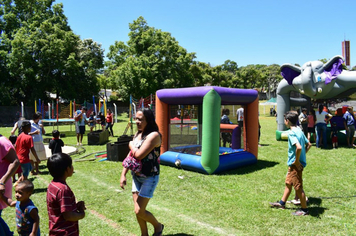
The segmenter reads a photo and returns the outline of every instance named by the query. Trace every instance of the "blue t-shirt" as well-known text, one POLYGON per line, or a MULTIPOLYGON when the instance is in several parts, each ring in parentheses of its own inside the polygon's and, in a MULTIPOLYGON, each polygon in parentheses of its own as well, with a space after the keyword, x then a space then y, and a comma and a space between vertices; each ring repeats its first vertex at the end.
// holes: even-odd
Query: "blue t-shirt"
POLYGON ((302 130, 298 127, 292 129, 288 131, 288 163, 287 161, 288 166, 290 166, 295 162, 296 156, 296 143, 300 144, 302 148, 299 160, 303 167, 306 167, 306 151, 305 144, 310 142, 309 141, 305 136, 302 130))
POLYGON ((343 116, 344 121, 345 121, 347 126, 349 126, 354 125, 355 121, 354 123, 354 119, 352 115, 351 115, 347 110, 343 116))
MULTIPOLYGON (((87 113, 83 113, 82 116, 82 118, 78 121, 75 123, 79 126, 85 126, 85 120, 87 119, 86 114, 87 113)), ((82 112, 81 110, 77 110, 76 113, 78 115, 82 113, 82 112)))
POLYGON ((221 119, 220 123, 223 124, 230 124, 230 121, 227 115, 223 115, 221 118, 221 119))
MULTIPOLYGON (((30 215, 31 210, 36 209, 38 208, 33 204, 34 203, 30 200, 28 204, 24 206, 20 206, 20 202, 18 200, 16 203, 16 220, 17 230, 20 235, 29 235, 32 231, 33 226, 34 222, 30 215)), ((37 234, 37 236, 40 236, 40 229, 38 229, 37 234)))

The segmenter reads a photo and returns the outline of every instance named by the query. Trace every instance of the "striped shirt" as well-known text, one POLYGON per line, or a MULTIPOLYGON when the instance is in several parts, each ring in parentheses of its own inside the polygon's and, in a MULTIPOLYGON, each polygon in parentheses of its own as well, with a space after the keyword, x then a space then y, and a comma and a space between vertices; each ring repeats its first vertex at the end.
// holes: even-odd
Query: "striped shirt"
POLYGON ((65 182, 52 180, 48 187, 47 192, 47 207, 49 219, 49 236, 54 235, 58 236, 67 235, 75 236, 79 235, 79 230, 78 221, 66 221, 63 216, 63 212, 77 211, 76 199, 73 193, 70 188, 65 182))

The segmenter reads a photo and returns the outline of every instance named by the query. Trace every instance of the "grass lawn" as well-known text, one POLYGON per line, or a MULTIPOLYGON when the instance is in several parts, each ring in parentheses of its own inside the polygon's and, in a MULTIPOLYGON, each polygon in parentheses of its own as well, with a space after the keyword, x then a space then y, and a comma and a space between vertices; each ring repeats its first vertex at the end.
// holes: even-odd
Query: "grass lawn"
MULTIPOLYGON (((345 148, 322 150, 313 146, 307 156, 307 165, 304 174, 305 191, 309 199, 310 216, 298 217, 290 215, 297 208, 289 203, 286 210, 270 209, 268 202, 280 200, 284 189, 284 180, 287 170, 287 142, 275 140, 276 121, 275 117, 261 116, 261 145, 257 164, 216 175, 206 175, 161 165, 160 181, 153 198, 147 207, 165 226, 164 235, 178 236, 205 235, 213 236, 218 235, 356 235, 356 196, 355 185, 356 173, 355 158, 356 150, 345 148)), ((134 213, 131 195, 131 178, 128 174, 128 187, 122 191, 119 186, 119 179, 122 168, 121 162, 97 161, 74 162, 75 174, 67 180, 78 200, 84 200, 87 206, 86 217, 79 222, 81 235, 141 235, 134 213)), ((43 162, 40 166, 44 174, 39 176, 30 176, 35 186, 35 191, 31 198, 39 210, 41 221, 40 225, 42 236, 48 233, 48 219, 46 205, 46 190, 51 178, 43 162)), ((106 151, 106 145, 88 147, 86 135, 83 143, 86 152, 79 155, 72 155, 73 160, 88 154, 99 151, 106 151)), ((67 134, 63 141, 68 145, 76 144, 75 133, 67 126, 60 126, 59 130, 67 134)), ((13 230, 15 230, 15 209, 6 208, 3 212, 3 217, 13 230)), ((114 125, 115 135, 122 135, 128 120, 122 116, 119 124, 114 125)), ((0 128, 0 133, 8 137, 12 128, 0 128)), ((48 133, 52 132, 52 127, 46 127, 48 133)), ((110 137, 110 141, 116 141, 117 137, 110 137)), ((154 230, 149 225, 151 234, 154 230)), ((94 157, 89 155, 86 159, 94 157)))

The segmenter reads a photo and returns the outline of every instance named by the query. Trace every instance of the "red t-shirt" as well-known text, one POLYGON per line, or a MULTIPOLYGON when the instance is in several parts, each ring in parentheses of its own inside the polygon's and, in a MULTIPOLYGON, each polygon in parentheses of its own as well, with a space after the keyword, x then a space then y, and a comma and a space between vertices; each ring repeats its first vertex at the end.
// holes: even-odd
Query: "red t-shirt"
POLYGON ((27 134, 23 133, 21 133, 18 137, 15 144, 16 146, 16 148, 15 149, 19 160, 21 164, 25 164, 30 162, 29 156, 30 150, 34 145, 33 144, 33 140, 31 136, 27 134))
POLYGON ((108 113, 106 117, 106 122, 108 123, 112 123, 113 119, 113 115, 111 112, 110 114, 108 113))
POLYGON ((61 182, 52 180, 48 187, 47 192, 47 207, 49 219, 49 236, 61 236, 68 235, 75 236, 79 235, 79 230, 78 221, 66 221, 63 216, 62 212, 73 212, 77 211, 77 206, 75 197, 69 186, 65 182, 61 182))

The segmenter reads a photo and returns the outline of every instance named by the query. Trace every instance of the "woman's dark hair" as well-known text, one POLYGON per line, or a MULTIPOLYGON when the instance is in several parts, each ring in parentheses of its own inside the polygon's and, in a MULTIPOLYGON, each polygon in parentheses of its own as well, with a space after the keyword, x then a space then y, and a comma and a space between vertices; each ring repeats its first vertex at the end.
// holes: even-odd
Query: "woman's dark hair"
POLYGON ((57 179, 63 177, 67 168, 72 166, 72 161, 71 157, 67 154, 63 153, 54 153, 47 161, 47 167, 51 175, 54 179, 57 179))
POLYGON ((37 112, 33 114, 33 120, 39 119, 42 115, 41 112, 37 112))
POLYGON ((321 114, 323 110, 324 107, 321 103, 318 107, 319 114, 321 114))
POLYGON ((147 124, 145 128, 142 132, 142 138, 146 137, 146 136, 152 132, 156 131, 159 132, 158 126, 155 120, 155 119, 153 111, 147 108, 145 108, 141 110, 146 120, 147 124))

